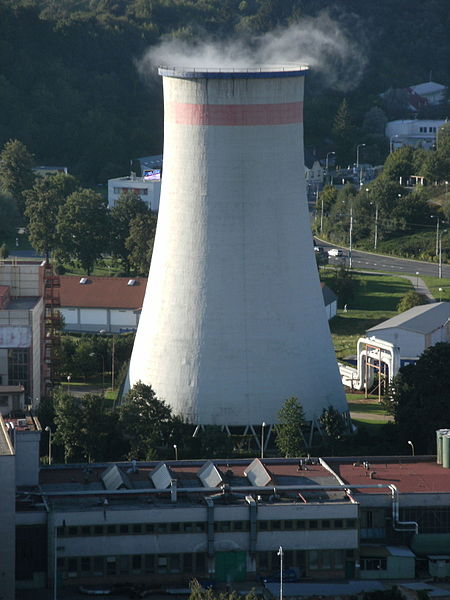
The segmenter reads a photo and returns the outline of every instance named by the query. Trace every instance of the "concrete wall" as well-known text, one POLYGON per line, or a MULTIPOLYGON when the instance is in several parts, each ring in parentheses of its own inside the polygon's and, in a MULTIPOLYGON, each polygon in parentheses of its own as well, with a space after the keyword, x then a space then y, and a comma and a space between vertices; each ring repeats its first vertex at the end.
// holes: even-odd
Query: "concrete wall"
POLYGON ((36 297, 40 296, 40 286, 39 281, 40 273, 39 271, 40 267, 38 262, 30 264, 21 262, 13 264, 4 261, 0 261, 0 285, 10 285, 12 297, 22 296, 27 297, 36 297))
POLYGON ((161 185, 161 181, 146 181, 139 177, 132 178, 128 177, 116 178, 108 181, 108 207, 113 208, 119 199, 122 191, 135 190, 139 190, 139 196, 148 206, 153 212, 157 212, 159 208, 161 185))
POLYGON ((425 348, 425 335, 423 334, 397 328, 392 328, 390 329, 385 329, 374 332, 368 332, 368 335, 374 334, 380 339, 391 342, 400 348, 400 357, 413 357, 420 356, 425 348))
POLYGON ((41 431, 15 431, 16 471, 16 485, 38 486, 39 482, 39 447, 41 431))
POLYGON ((0 436, 2 436, 0 456, 0 537, 1 541, 0 548, 0 600, 15 600, 15 490, 15 457, 12 448, 9 443, 8 438, 0 417, 0 436))
POLYGON ((174 412, 194 423, 236 425, 274 423, 286 397, 300 397, 307 419, 318 417, 329 404, 344 412, 347 408, 323 304, 313 246, 305 189, 302 121, 303 73, 291 76, 237 77, 231 74, 219 78, 164 76, 165 118, 164 174, 158 223, 150 274, 130 366, 131 386, 139 380, 151 385, 158 396, 170 404, 174 412))
POLYGON ((64 318, 65 326, 65 331, 98 333, 101 330, 118 333, 124 330, 132 330, 137 328, 139 318, 139 314, 133 309, 100 309, 78 308, 63 307, 59 310, 64 318))

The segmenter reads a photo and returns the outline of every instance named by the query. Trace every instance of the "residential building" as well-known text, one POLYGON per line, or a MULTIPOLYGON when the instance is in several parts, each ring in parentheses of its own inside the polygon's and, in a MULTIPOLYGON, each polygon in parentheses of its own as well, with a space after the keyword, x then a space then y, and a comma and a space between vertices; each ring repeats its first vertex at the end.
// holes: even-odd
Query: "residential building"
POLYGON ((60 277, 60 311, 64 319, 64 331, 77 332, 96 333, 102 330, 109 333, 122 333, 136 330, 143 301, 147 280, 146 278, 100 277, 91 276, 83 277, 65 275, 60 277))

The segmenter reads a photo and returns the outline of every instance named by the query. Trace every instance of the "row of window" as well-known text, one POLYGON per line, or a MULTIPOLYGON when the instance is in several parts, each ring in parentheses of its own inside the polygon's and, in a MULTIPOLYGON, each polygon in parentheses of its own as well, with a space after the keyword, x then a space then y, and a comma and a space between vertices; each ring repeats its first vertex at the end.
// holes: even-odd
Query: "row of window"
MULTIPOLYGON (((76 537, 108 535, 130 535, 161 534, 202 533, 206 532, 207 524, 203 522, 175 522, 173 523, 148 523, 72 526, 58 527, 58 537, 76 537)), ((282 531, 330 529, 354 529, 357 525, 356 519, 338 519, 308 520, 262 520, 257 522, 257 528, 259 532, 270 531, 282 531)), ((249 531, 250 521, 216 521, 214 525, 214 532, 244 532, 249 531)))
POLYGON ((133 192, 138 195, 148 195, 148 189, 146 188, 131 188, 123 187, 125 188, 119 187, 114 187, 113 190, 114 190, 114 194, 119 194, 129 192, 133 192))
MULTIPOLYGON (((420 126, 419 128, 419 132, 423 133, 427 133, 427 127, 425 126, 420 126)), ((436 131, 436 127, 428 127, 428 132, 431 133, 435 133, 436 131)))
MULTIPOLYGON (((66 578, 73 578, 87 576, 94 576, 98 577, 120 575, 165 574, 182 574, 198 576, 206 575, 208 569, 206 553, 185 553, 181 554, 159 554, 104 556, 93 556, 58 558, 58 570, 66 578)), ((332 549, 328 550, 288 550, 283 553, 285 568, 295 567, 301 575, 311 571, 326 570, 343 570, 345 565, 345 560, 353 559, 354 554, 353 550, 332 549)), ((280 559, 277 551, 266 551, 256 553, 256 566, 258 574, 266 574, 279 570, 280 559)))

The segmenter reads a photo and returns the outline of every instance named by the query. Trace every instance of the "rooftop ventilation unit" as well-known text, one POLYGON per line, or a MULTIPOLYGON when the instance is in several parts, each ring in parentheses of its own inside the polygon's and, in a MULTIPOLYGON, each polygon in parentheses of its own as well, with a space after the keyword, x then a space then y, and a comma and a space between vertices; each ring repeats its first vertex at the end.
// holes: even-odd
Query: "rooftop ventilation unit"
POLYGON ((202 467, 198 473, 198 476, 202 483, 204 487, 208 487, 210 488, 217 487, 224 483, 221 474, 215 465, 211 461, 207 461, 202 467))
POLYGON ((135 286, 137 283, 138 282, 134 279, 130 279, 127 284, 129 286, 135 286))
POLYGON ((259 459, 254 459, 244 472, 244 474, 250 482, 252 486, 259 487, 267 486, 271 481, 271 476, 267 470, 259 459))
POLYGON ((87 284, 88 282, 88 278, 84 277, 82 277, 79 282, 81 284, 87 284))
POLYGON ((156 489, 165 489, 170 487, 173 477, 168 467, 165 463, 161 463, 156 466, 149 476, 153 483, 156 489))

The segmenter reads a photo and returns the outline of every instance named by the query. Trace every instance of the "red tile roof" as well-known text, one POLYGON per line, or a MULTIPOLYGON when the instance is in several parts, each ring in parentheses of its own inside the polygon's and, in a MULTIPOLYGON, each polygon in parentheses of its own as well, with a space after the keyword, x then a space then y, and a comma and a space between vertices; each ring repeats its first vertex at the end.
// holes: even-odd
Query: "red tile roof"
MULTIPOLYGON (((445 469, 434 461, 412 461, 405 458, 405 461, 369 462, 368 470, 360 463, 345 463, 337 464, 330 460, 329 464, 345 483, 356 487, 360 485, 394 484, 401 493, 419 493, 450 492, 450 469, 445 469)), ((362 489, 361 492, 368 493, 385 493, 385 489, 362 489)))
POLYGON ((147 278, 113 277, 102 277, 90 276, 86 278, 88 282, 80 284, 81 276, 69 276, 60 276, 60 307, 98 308, 139 309, 142 307, 147 281, 147 278), (131 278, 135 281, 135 285, 127 285, 131 278))

